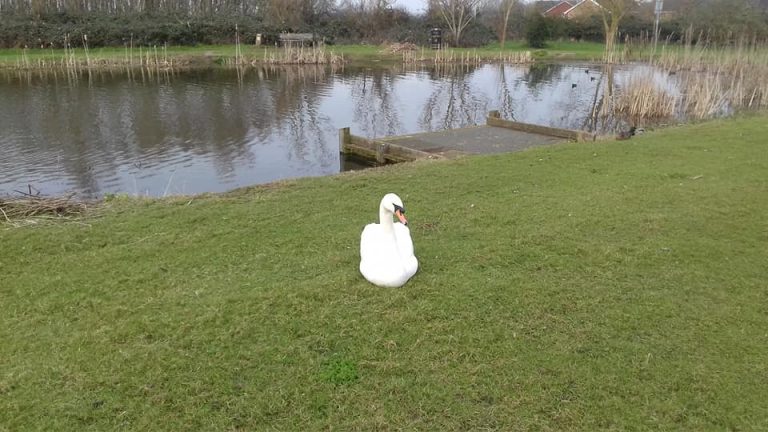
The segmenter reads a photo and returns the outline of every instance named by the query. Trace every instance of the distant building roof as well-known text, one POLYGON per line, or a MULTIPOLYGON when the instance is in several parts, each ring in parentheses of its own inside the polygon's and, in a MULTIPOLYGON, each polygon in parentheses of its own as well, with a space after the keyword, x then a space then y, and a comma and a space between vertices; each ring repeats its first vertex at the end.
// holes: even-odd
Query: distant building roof
POLYGON ((565 13, 567 11, 573 7, 573 4, 566 1, 560 1, 559 3, 552 7, 548 9, 544 12, 544 15, 550 17, 556 17, 563 16, 565 13))
POLYGON ((542 0, 534 2, 534 5, 537 11, 544 13, 545 12, 563 2, 561 1, 563 0, 542 0))
POLYGON ((573 17, 577 15, 583 16, 586 15, 590 15, 601 9, 604 9, 597 1, 593 0, 581 0, 571 8, 565 11, 563 15, 567 17, 573 17), (591 8, 592 12, 588 12, 591 8))

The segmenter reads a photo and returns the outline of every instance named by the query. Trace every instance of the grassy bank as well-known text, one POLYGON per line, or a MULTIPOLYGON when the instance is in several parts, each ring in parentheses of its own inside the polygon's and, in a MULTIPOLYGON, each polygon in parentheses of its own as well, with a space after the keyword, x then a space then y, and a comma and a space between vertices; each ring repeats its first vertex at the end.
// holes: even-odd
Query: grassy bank
POLYGON ((768 153, 765 142, 768 125, 764 116, 675 128, 618 142, 568 144, 507 155, 417 163, 236 191, 226 195, 158 200, 115 200, 81 223, 43 224, 22 229, 0 224, 0 430, 524 430, 755 430, 768 423, 767 276, 768 153), (380 289, 367 284, 357 272, 359 231, 376 217, 379 198, 389 190, 400 193, 407 207, 421 270, 403 289, 380 289))
MULTIPOLYGON (((42 68, 64 61, 74 59, 80 62, 90 61, 96 66, 135 64, 142 58, 149 58, 154 61, 172 63, 180 66, 193 65, 230 64, 237 58, 236 45, 218 45, 189 47, 170 46, 121 48, 102 48, 90 49, 87 53, 81 48, 66 52, 62 49, 0 49, 0 68, 42 68)), ((452 50, 457 56, 470 55, 488 59, 492 59, 526 51, 533 51, 535 59, 546 60, 599 60, 602 54, 602 44, 585 42, 581 43, 568 42, 554 43, 548 48, 543 50, 530 50, 523 42, 508 43, 503 50, 497 44, 475 49, 456 49, 452 50)), ((385 46, 361 45, 336 45, 326 47, 327 51, 343 57, 346 61, 354 63, 402 63, 403 55, 399 52, 388 52, 385 46)), ((241 46, 243 59, 248 62, 261 61, 266 57, 279 55, 279 50, 272 47, 259 47, 247 45, 241 46)), ((434 56, 435 52, 425 47, 424 52, 426 56, 434 56)))

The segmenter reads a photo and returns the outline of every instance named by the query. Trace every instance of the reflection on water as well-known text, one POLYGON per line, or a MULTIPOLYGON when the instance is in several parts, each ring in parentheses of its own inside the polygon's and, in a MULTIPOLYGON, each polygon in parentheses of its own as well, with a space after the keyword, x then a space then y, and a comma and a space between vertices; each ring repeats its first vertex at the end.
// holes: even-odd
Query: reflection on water
MULTIPOLYGON (((7 72, 0 75, 0 195, 26 189, 30 184, 48 196, 73 192, 88 196, 116 193, 157 195, 214 192, 291 177, 329 175, 352 165, 338 155, 338 128, 350 126, 354 134, 374 137, 483 124, 488 110, 500 110, 503 117, 525 122, 576 129, 597 129, 611 127, 591 121, 602 72, 593 66, 542 65, 522 66, 487 65, 478 67, 443 67, 427 69, 355 69, 333 70, 319 67, 231 70, 210 69, 178 73, 116 72, 72 73, 7 72)), ((616 83, 620 83, 627 68, 616 71, 616 83)))

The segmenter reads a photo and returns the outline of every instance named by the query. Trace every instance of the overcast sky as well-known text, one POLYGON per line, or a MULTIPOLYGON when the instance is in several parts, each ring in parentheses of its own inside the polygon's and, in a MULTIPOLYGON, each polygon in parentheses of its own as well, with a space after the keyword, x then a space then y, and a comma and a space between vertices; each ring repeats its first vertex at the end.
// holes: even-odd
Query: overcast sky
POLYGON ((396 6, 401 6, 405 8, 410 12, 415 13, 421 13, 425 11, 426 5, 426 0, 396 0, 395 3, 396 6))

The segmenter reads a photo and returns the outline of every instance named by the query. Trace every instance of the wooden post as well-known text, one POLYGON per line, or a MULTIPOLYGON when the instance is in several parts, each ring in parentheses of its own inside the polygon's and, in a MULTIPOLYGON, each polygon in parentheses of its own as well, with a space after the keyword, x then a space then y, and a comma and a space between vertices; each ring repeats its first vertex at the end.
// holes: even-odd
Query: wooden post
POLYGON ((388 144, 380 142, 376 142, 374 143, 376 150, 376 157, 377 163, 384 164, 386 161, 385 156, 389 147, 388 144))
POLYGON ((350 133, 350 129, 351 128, 348 127, 339 129, 339 153, 343 154, 347 152, 346 149, 346 145, 351 142, 350 133))

